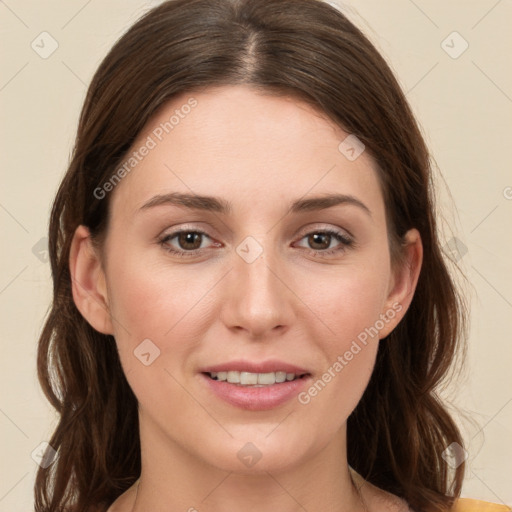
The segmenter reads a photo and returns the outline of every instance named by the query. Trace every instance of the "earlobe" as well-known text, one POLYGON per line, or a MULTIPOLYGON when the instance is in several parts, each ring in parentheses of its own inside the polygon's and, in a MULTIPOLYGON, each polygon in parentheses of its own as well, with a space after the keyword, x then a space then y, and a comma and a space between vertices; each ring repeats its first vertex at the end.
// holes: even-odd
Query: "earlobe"
POLYGON ((92 244, 89 229, 81 224, 75 231, 71 245, 69 262, 72 285, 73 298, 76 306, 82 315, 93 328, 104 334, 113 334, 112 324, 109 309, 105 276, 100 259, 92 244))
POLYGON ((405 315, 412 301, 421 270, 423 258, 423 248, 420 234, 417 229, 410 229, 404 237, 404 245, 403 249, 404 253, 405 261, 400 267, 395 269, 391 277, 389 286, 387 299, 385 305, 385 309, 382 313, 391 319, 380 332, 381 339, 389 335, 405 315))

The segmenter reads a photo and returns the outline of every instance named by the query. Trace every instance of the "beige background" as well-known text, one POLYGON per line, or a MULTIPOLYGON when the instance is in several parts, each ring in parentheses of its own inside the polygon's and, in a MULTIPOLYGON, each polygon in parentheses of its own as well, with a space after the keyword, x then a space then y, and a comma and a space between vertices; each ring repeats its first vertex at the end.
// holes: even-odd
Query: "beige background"
MULTIPOLYGON (((472 305, 470 346, 466 372, 446 394, 475 421, 461 424, 467 438, 469 468, 462 495, 512 505, 512 449, 512 383, 511 360, 512 274, 510 265, 511 241, 512 178, 509 155, 512 137, 512 39, 509 34, 512 17, 511 0, 408 1, 353 0, 344 9, 380 49, 394 69, 420 121, 438 166, 439 202, 444 219, 443 238, 447 243, 454 235, 468 250, 458 262, 469 279, 472 305)), ((50 1, 0 0, 0 28, 2 36, 0 91, 1 116, 0 219, 2 239, 0 282, 1 374, 0 421, 1 443, 0 510, 12 512, 32 510, 32 489, 36 467, 30 453, 49 437, 56 418, 39 389, 35 368, 36 343, 51 296, 51 278, 44 247, 50 204, 68 161, 81 104, 92 74, 114 41, 153 3, 134 0, 54 0, 50 1), (38 54, 50 51, 53 38, 59 47, 45 59, 38 54)))

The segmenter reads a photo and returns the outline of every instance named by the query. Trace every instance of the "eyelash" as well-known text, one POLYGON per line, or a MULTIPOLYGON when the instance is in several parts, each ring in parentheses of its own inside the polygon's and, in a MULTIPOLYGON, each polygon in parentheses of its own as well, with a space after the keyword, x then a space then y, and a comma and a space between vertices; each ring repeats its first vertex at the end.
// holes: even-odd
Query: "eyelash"
MULTIPOLYGON (((316 230, 306 233, 301 239, 313 234, 321 234, 330 235, 340 242, 340 245, 334 248, 322 250, 306 249, 309 252, 313 253, 314 257, 327 257, 339 253, 356 246, 355 241, 338 231, 330 229, 323 229, 321 230, 316 230)), ((203 249, 197 249, 189 251, 179 250, 171 248, 167 245, 170 240, 183 233, 191 233, 203 235, 209 238, 208 234, 200 230, 187 229, 183 229, 172 233, 164 235, 158 242, 163 249, 177 257, 193 257, 198 255, 203 249)))

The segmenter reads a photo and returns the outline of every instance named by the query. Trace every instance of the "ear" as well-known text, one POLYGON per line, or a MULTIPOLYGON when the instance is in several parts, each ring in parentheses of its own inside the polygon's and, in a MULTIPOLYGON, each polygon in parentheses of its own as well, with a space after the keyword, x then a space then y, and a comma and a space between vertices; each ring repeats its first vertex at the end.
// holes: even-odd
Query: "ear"
POLYGON ((379 333, 379 338, 381 339, 389 335, 392 331, 399 323, 404 316, 412 301, 421 269, 423 258, 423 248, 420 234, 417 229, 411 229, 405 235, 402 249, 405 261, 392 271, 388 288, 388 295, 385 303, 385 307, 381 314, 381 318, 386 317, 385 326, 379 333))
POLYGON ((99 256, 92 243, 89 229, 81 224, 75 231, 71 246, 69 262, 72 285, 72 293, 75 304, 82 315, 93 328, 104 334, 113 334, 112 324, 110 314, 105 276, 99 256))

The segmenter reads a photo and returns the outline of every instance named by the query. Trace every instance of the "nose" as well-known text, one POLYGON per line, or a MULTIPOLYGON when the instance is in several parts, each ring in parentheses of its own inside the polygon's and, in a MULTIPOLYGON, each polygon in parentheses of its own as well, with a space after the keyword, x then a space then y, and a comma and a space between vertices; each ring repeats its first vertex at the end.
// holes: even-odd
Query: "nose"
POLYGON ((264 251, 256 260, 249 262, 235 254, 234 267, 227 277, 229 281, 226 290, 226 296, 222 308, 221 318, 225 325, 231 330, 245 331, 247 337, 253 340, 265 340, 287 331, 292 324, 295 317, 293 305, 294 295, 291 280, 283 265, 278 263, 276 259, 269 257, 268 251, 264 251))

